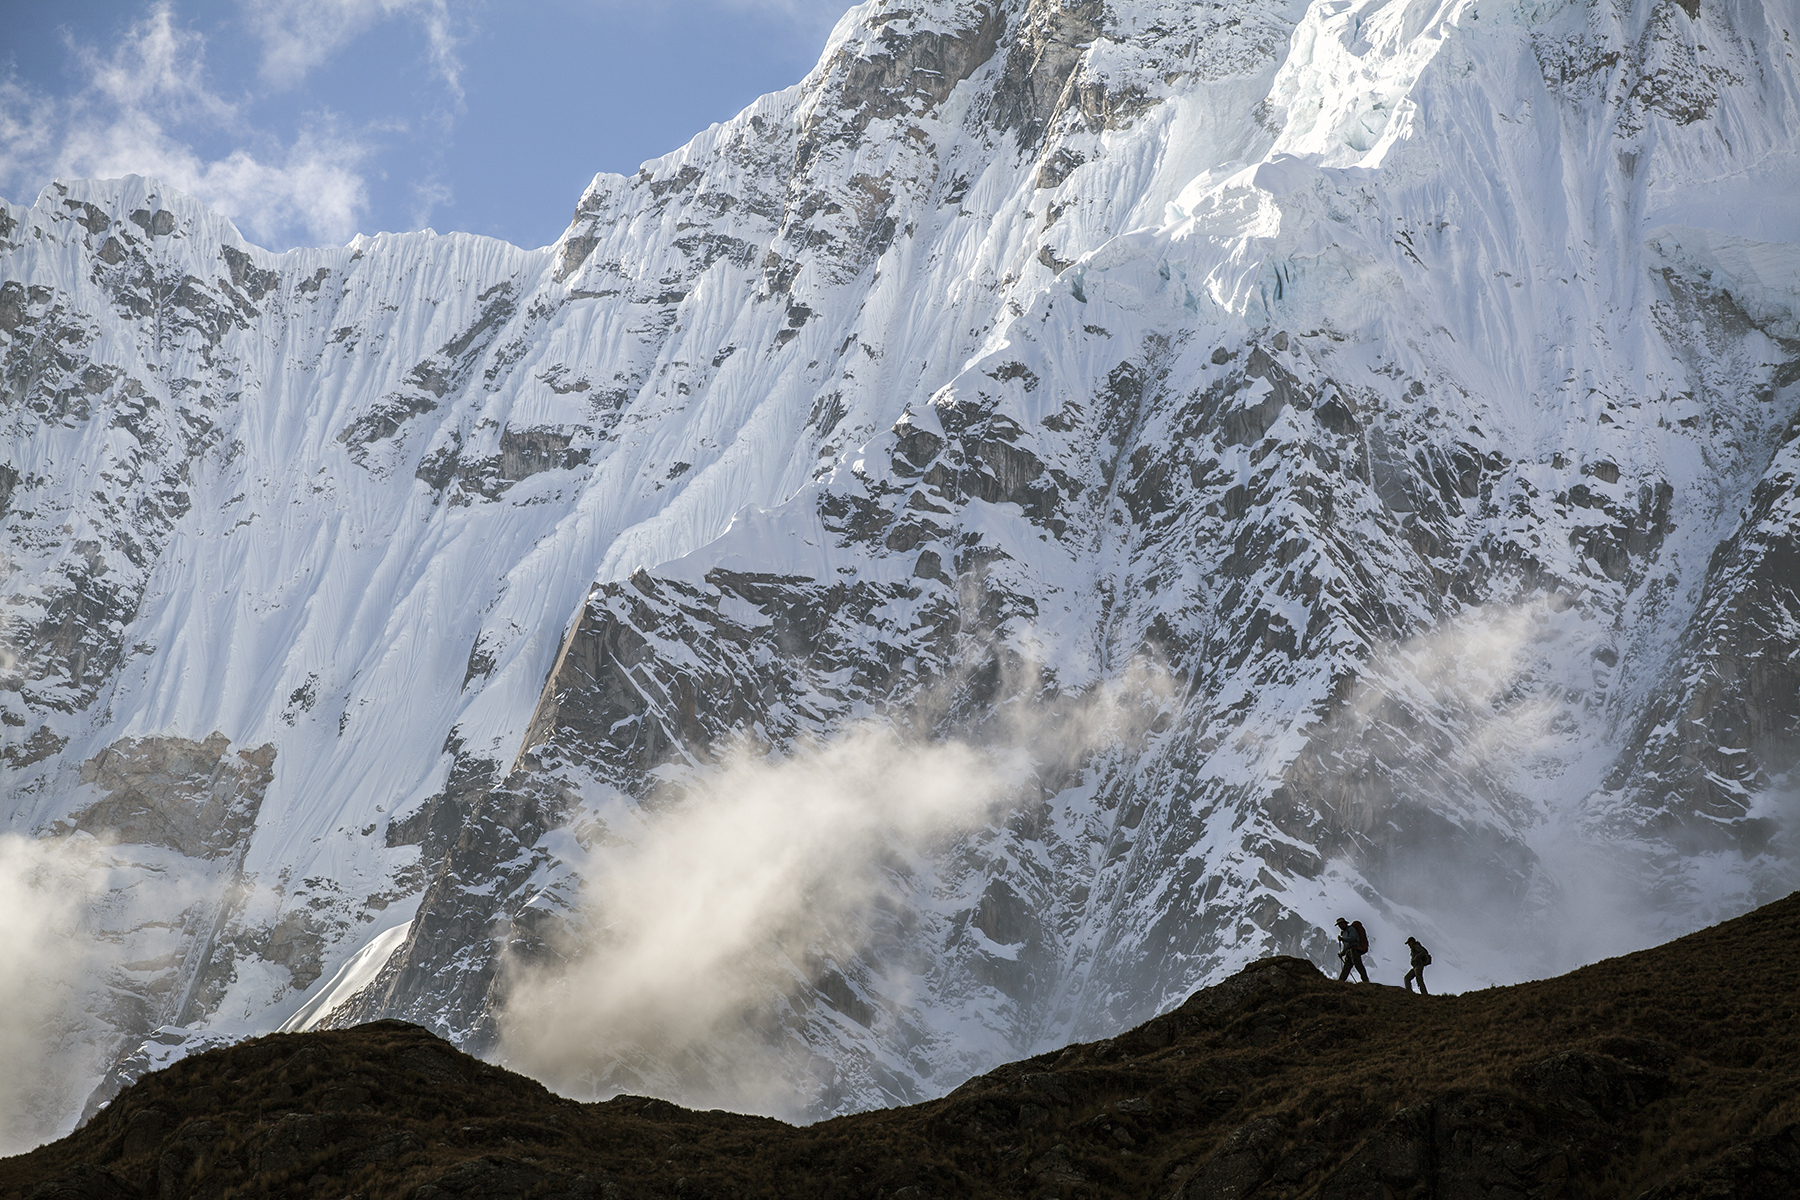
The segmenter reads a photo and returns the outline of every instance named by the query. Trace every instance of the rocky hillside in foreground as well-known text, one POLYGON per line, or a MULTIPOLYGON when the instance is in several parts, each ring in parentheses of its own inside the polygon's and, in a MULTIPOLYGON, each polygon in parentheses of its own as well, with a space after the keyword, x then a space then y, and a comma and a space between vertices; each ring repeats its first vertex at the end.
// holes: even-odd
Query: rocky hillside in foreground
POLYGON ((76 1135, 0 1164, 0 1198, 48 1200, 261 1196, 514 1200, 803 1197, 881 1200, 1140 1197, 1176 1200, 1357 1200, 1385 1196, 1462 1200, 1628 1198, 1651 1200, 1779 1200, 1800 1195, 1800 957, 1800 893, 1697 935, 1548 980, 1451 996, 1415 996, 1390 985, 1336 984, 1303 959, 1264 958, 1148 1023, 1103 1042, 1071 1046, 979 1076, 942 1100, 800 1126, 629 1096, 582 1105, 463 1054, 421 1028, 389 1020, 349 1030, 268 1037, 196 1056, 138 1082, 76 1135))
MULTIPOLYGON (((1741 0, 1520 3, 1513 0, 913 0, 859 6, 807 77, 629 177, 598 176, 551 248, 417 232, 274 256, 155 180, 65 182, 0 213, 0 782, 8 823, 82 894, 93 946, 34 1027, 34 1090, 14 1127, 48 1138, 149 1064, 253 1032, 404 1017, 483 1053, 506 1042, 513 970, 551 972, 654 937, 595 906, 742 748, 800 761, 873 725, 914 750, 971 745, 1016 768, 990 806, 942 837, 871 836, 832 884, 862 901, 828 931, 764 920, 722 951, 748 1050, 721 1059, 713 1026, 667 1041, 601 1032, 533 1064, 569 1085, 722 1103, 752 1066, 809 1117, 926 1099, 999 1062, 1133 1026, 1253 957, 1328 957, 1319 929, 1350 908, 1390 947, 1419 928, 1462 984, 1536 976, 1745 910, 1794 886, 1800 618, 1800 227, 1800 89, 1792 5, 1741 0)), ((798 807, 773 839, 756 852, 781 862, 815 832, 798 807)), ((709 862, 652 916, 745 864, 709 862)))

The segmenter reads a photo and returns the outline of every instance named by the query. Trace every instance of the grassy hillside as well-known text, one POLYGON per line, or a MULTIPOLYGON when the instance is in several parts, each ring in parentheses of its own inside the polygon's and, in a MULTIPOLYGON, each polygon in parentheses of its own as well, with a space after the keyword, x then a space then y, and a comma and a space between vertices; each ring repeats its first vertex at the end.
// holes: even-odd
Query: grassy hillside
POLYGON ((1265 959, 1132 1032, 1005 1066, 931 1102, 803 1127, 632 1096, 583 1105, 462 1054, 421 1028, 389 1021, 338 1032, 272 1036, 199 1055, 138 1082, 80 1132, 0 1164, 0 1198, 293 1196, 391 1198, 835 1197, 904 1200, 974 1197, 1370 1198, 1652 1197, 1656 1200, 1800 1198, 1800 892, 1760 910, 1664 946, 1600 963, 1554 979, 1448 997, 1419 997, 1390 986, 1335 983, 1298 958, 1265 959))

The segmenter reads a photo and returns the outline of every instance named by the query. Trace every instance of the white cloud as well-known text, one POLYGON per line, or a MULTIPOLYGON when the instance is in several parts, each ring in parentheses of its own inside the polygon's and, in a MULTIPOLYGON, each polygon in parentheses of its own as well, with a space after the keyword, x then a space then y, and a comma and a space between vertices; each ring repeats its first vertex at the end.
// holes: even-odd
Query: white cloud
MULTIPOLYGON (((22 176, 28 177, 35 163, 54 152, 52 129, 58 118, 58 105, 49 97, 20 85, 14 78, 0 79, 0 184, 11 189, 22 176)), ((29 201, 29 196, 14 192, 11 198, 29 201)))
POLYGON ((700 781, 686 802, 640 830, 637 841, 601 847, 589 867, 592 942, 566 946, 563 970, 520 973, 501 1015, 502 1053, 509 1063, 570 1094, 612 1094, 623 1084, 681 1094, 688 1101, 796 1116, 811 1099, 767 1041, 768 1027, 795 985, 796 964, 824 948, 855 948, 867 913, 885 899, 897 903, 895 876, 933 840, 986 821, 1006 798, 1014 775, 969 746, 949 742, 911 747, 872 725, 790 760, 772 761, 746 753, 735 757, 717 777, 700 781))
POLYGON ((56 159, 53 174, 60 178, 148 175, 195 196, 236 222, 254 241, 277 241, 302 229, 312 240, 339 244, 355 234, 359 218, 367 207, 366 185, 357 168, 367 152, 354 138, 334 134, 329 128, 308 131, 267 159, 240 148, 219 160, 207 161, 164 131, 152 115, 128 110, 106 124, 72 125, 56 159))
POLYGON ((177 27, 169 3, 154 5, 146 19, 132 27, 125 39, 105 58, 94 47, 72 47, 88 79, 87 91, 133 112, 154 105, 170 119, 228 121, 234 117, 233 106, 206 90, 202 77, 205 39, 197 33, 177 27))
MULTIPOLYGON (((804 1038, 793 1037, 792 1006, 819 970, 858 963, 884 973, 880 994, 901 996, 912 964, 882 959, 895 922, 912 922, 938 882, 934 861, 946 861, 955 842, 976 830, 991 829, 1007 810, 1097 751, 1137 743, 1174 701, 1173 683, 1159 667, 1139 662, 1120 679, 1083 695, 1042 701, 1038 669, 1027 666, 1002 686, 1019 699, 982 730, 982 743, 905 737, 877 723, 859 725, 782 759, 744 751, 688 779, 682 799, 633 811, 596 810, 583 835, 593 847, 576 867, 585 881, 582 916, 555 939, 557 956, 533 966, 511 962, 499 1022, 501 1057, 567 1095, 599 1099, 623 1090, 795 1119, 814 1113, 827 1082, 804 1038)), ((948 688, 912 714, 923 731, 957 689, 948 688)), ((889 1015, 877 1014, 870 1035, 878 1040, 896 1036, 889 1015)))
POLYGON ((411 228, 422 229, 429 226, 434 211, 453 202, 454 194, 451 187, 435 179, 413 183, 410 189, 413 199, 411 214, 411 228))
POLYGON ((382 20, 400 16, 417 22, 426 36, 433 67, 457 101, 462 99, 461 70, 449 0, 240 0, 247 20, 264 47, 260 72, 267 83, 279 88, 294 86, 338 50, 382 20))
POLYGON ((369 202, 361 168, 370 148, 328 116, 317 116, 290 143, 248 126, 239 105, 217 94, 205 82, 205 37, 178 25, 170 3, 156 3, 108 53, 91 47, 72 46, 84 84, 64 97, 45 96, 10 78, 0 85, 0 187, 17 200, 26 200, 54 178, 110 178, 130 174, 149 175, 196 197, 232 219, 251 239, 278 247, 301 239, 338 244, 354 235, 369 202), (177 131, 196 128, 224 133, 240 144, 221 158, 206 158, 177 131))

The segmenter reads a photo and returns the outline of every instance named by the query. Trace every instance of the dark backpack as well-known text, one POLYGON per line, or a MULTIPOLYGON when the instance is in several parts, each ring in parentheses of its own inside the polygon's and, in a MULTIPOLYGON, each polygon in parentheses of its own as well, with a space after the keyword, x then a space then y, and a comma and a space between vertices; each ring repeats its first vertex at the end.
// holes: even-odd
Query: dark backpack
POLYGON ((1360 920, 1351 921, 1351 928, 1354 933, 1354 939, 1353 948, 1358 955, 1366 954, 1369 950, 1370 944, 1368 936, 1364 927, 1360 920))
POLYGON ((1430 952, 1420 945, 1419 950, 1420 966, 1427 966, 1431 965, 1432 960, 1430 952))

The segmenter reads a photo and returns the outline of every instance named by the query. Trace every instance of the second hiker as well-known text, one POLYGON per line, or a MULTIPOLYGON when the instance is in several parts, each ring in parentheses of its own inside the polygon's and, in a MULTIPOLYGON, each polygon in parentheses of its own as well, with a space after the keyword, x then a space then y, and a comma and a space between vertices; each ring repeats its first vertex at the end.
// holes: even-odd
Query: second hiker
POLYGON ((1432 961, 1429 951, 1414 937, 1409 936, 1406 940, 1411 952, 1411 968, 1404 978, 1405 987, 1410 993, 1414 979, 1418 982, 1420 994, 1428 994, 1422 972, 1432 961))

